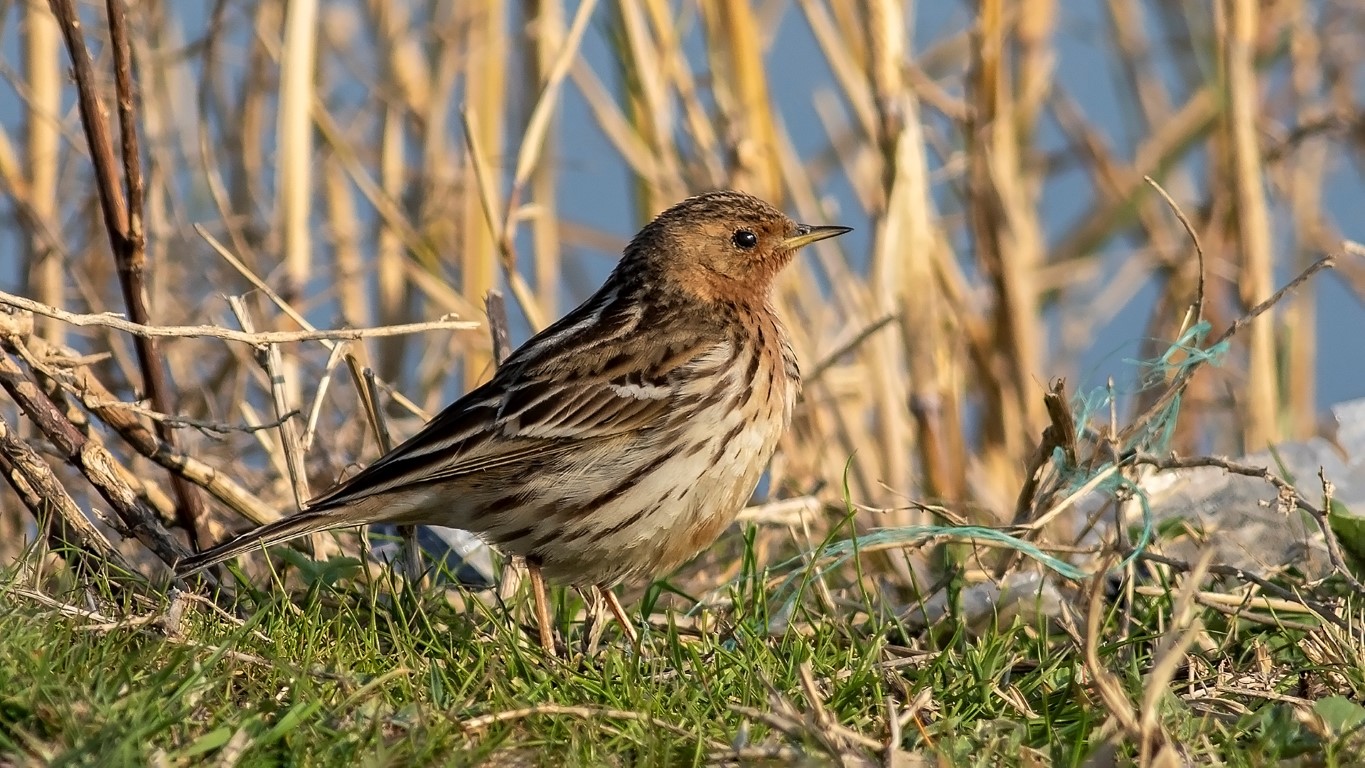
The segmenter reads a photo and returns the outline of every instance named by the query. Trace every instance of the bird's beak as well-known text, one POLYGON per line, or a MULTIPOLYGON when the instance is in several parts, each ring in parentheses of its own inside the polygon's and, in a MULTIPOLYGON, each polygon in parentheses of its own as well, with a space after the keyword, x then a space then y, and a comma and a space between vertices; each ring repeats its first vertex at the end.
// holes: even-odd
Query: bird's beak
POLYGON ((844 234, 851 231, 851 227, 837 226, 821 226, 799 225, 795 234, 785 239, 782 243, 783 248, 789 250, 795 250, 812 243, 844 234))

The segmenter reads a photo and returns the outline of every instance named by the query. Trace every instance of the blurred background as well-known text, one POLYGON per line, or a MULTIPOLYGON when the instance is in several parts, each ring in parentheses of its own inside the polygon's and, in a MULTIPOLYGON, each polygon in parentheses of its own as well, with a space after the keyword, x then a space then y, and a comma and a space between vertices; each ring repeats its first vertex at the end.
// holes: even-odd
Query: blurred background
MULTIPOLYGON (((790 326, 807 381, 804 401, 762 493, 884 508, 867 526, 923 521, 908 499, 944 504, 969 520, 1007 521, 1046 417, 1042 397, 1052 379, 1064 376, 1073 395, 1113 385, 1117 426, 1150 404, 1151 372, 1133 363, 1165 352, 1201 314, 1216 334, 1316 259, 1336 253, 1339 263, 1240 333, 1219 368, 1202 372, 1186 395, 1173 448, 1235 454, 1330 431, 1326 407, 1365 394, 1365 256, 1343 254, 1342 239, 1364 240, 1365 6, 1353 0, 1085 0, 664 2, 160 1, 129 5, 146 189, 148 303, 154 323, 237 326, 226 297, 242 295, 258 330, 300 327, 196 232, 199 225, 316 327, 369 326, 436 319, 449 313, 481 322, 489 289, 506 294, 513 344, 561 315, 597 287, 637 227, 682 196, 714 187, 742 187, 808 222, 855 226, 856 233, 809 249, 781 279, 775 301, 790 326), (1163 186, 1199 237, 1204 267, 1180 218, 1144 176, 1163 186)), ((62 36, 43 1, 0 3, 0 288, 75 312, 126 311, 100 214, 62 36)), ((385 407, 398 438, 493 370, 489 334, 482 328, 346 343, 337 354, 318 342, 282 346, 288 406, 317 419, 306 463, 315 490, 379 454, 343 360, 374 368, 389 395, 385 407)), ((180 446, 284 511, 294 497, 275 433, 245 428, 276 420, 267 378, 249 348, 208 339, 162 341, 176 415, 224 429, 178 428, 180 446)), ((37 334, 78 352, 118 398, 135 402, 144 391, 131 341, 121 333, 41 321, 37 334)), ((113 73, 103 3, 78 6, 113 126, 113 73)), ((96 423, 87 428, 138 471, 147 503, 173 518, 165 477, 96 423)), ((243 523, 213 503, 200 535, 208 541, 243 523)), ((27 516, 13 500, 4 503, 7 531, 27 516)))

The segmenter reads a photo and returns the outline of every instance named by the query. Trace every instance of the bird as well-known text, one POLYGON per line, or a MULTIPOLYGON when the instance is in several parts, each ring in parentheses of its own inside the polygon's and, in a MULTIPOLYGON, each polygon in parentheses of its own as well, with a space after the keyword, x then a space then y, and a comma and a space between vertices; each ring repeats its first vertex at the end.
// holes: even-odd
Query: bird
POLYGON ((790 422, 800 391, 800 371, 787 330, 773 308, 773 281, 801 247, 851 231, 850 227, 801 225, 768 203, 742 191, 716 190, 686 198, 658 214, 631 239, 604 284, 584 302, 517 348, 487 381, 450 404, 411 437, 286 517, 253 529, 177 563, 177 575, 187 576, 245 552, 321 531, 379 523, 444 526, 468 530, 526 563, 541 646, 550 657, 555 653, 545 582, 597 592, 633 643, 638 636, 611 588, 668 573, 711 545, 748 502, 790 422))

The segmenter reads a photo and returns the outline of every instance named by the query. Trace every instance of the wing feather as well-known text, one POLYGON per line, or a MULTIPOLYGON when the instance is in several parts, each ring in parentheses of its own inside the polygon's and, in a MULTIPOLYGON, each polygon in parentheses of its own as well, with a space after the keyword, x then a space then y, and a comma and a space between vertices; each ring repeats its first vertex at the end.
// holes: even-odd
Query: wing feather
POLYGON ((406 486, 441 481, 523 463, 531 464, 571 453, 635 430, 647 429, 679 418, 677 397, 693 363, 726 341, 706 333, 678 333, 676 323, 643 322, 631 304, 606 289, 517 350, 488 382, 448 406, 412 437, 352 477, 308 503, 309 510, 339 507, 406 486), (594 330, 606 330, 610 336, 630 337, 628 347, 642 351, 632 361, 621 358, 619 345, 594 330))

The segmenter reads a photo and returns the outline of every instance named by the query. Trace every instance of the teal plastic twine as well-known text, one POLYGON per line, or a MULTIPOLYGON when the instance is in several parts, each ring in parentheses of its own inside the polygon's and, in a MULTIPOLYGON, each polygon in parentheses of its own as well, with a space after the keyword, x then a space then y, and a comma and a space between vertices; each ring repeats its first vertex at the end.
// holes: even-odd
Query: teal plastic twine
MULTIPOLYGON (((1047 553, 1035 545, 999 529, 981 526, 912 525, 899 527, 875 529, 854 539, 846 539, 828 544, 821 553, 831 560, 823 567, 836 568, 845 563, 860 549, 910 545, 934 538, 940 538, 958 541, 989 541, 1022 553, 1066 578, 1077 580, 1085 578, 1087 574, 1075 565, 1047 553)), ((802 559, 795 558, 779 567, 798 564, 802 559)))
MULTIPOLYGON (((990 542, 1019 552, 1067 579, 1082 580, 1092 575, 1074 564, 1049 554, 1034 544, 1000 529, 981 526, 914 525, 874 530, 862 535, 828 544, 817 555, 825 564, 814 566, 818 573, 845 564, 859 549, 909 545, 936 538, 964 541, 990 542)), ((1218 365, 1229 346, 1224 341, 1207 348, 1201 346, 1212 327, 1206 322, 1200 322, 1189 328, 1155 360, 1124 360, 1141 368, 1138 392, 1165 385, 1169 379, 1196 365, 1209 364, 1218 365), (1181 352, 1184 356, 1178 363, 1173 360, 1181 352)), ((1182 399, 1177 394, 1145 428, 1121 446, 1122 455, 1165 452, 1170 444, 1182 399)), ((1142 553, 1154 538, 1154 527, 1149 500, 1144 491, 1120 472, 1111 472, 1094 490, 1115 497, 1121 493, 1129 493, 1138 501, 1142 514, 1141 531, 1131 553, 1114 568, 1121 569, 1142 553)), ((1079 430, 1084 430, 1096 414, 1107 414, 1114 393, 1107 388, 1097 388, 1073 399, 1072 409, 1079 430)), ((1066 464, 1064 452, 1059 447, 1052 457, 1053 466, 1062 474, 1070 491, 1075 491, 1111 468, 1112 461, 1086 471, 1066 464)), ((784 591, 802 574, 798 571, 788 577, 777 590, 784 591)), ((803 559, 798 557, 779 565, 779 569, 803 564, 803 559)))

